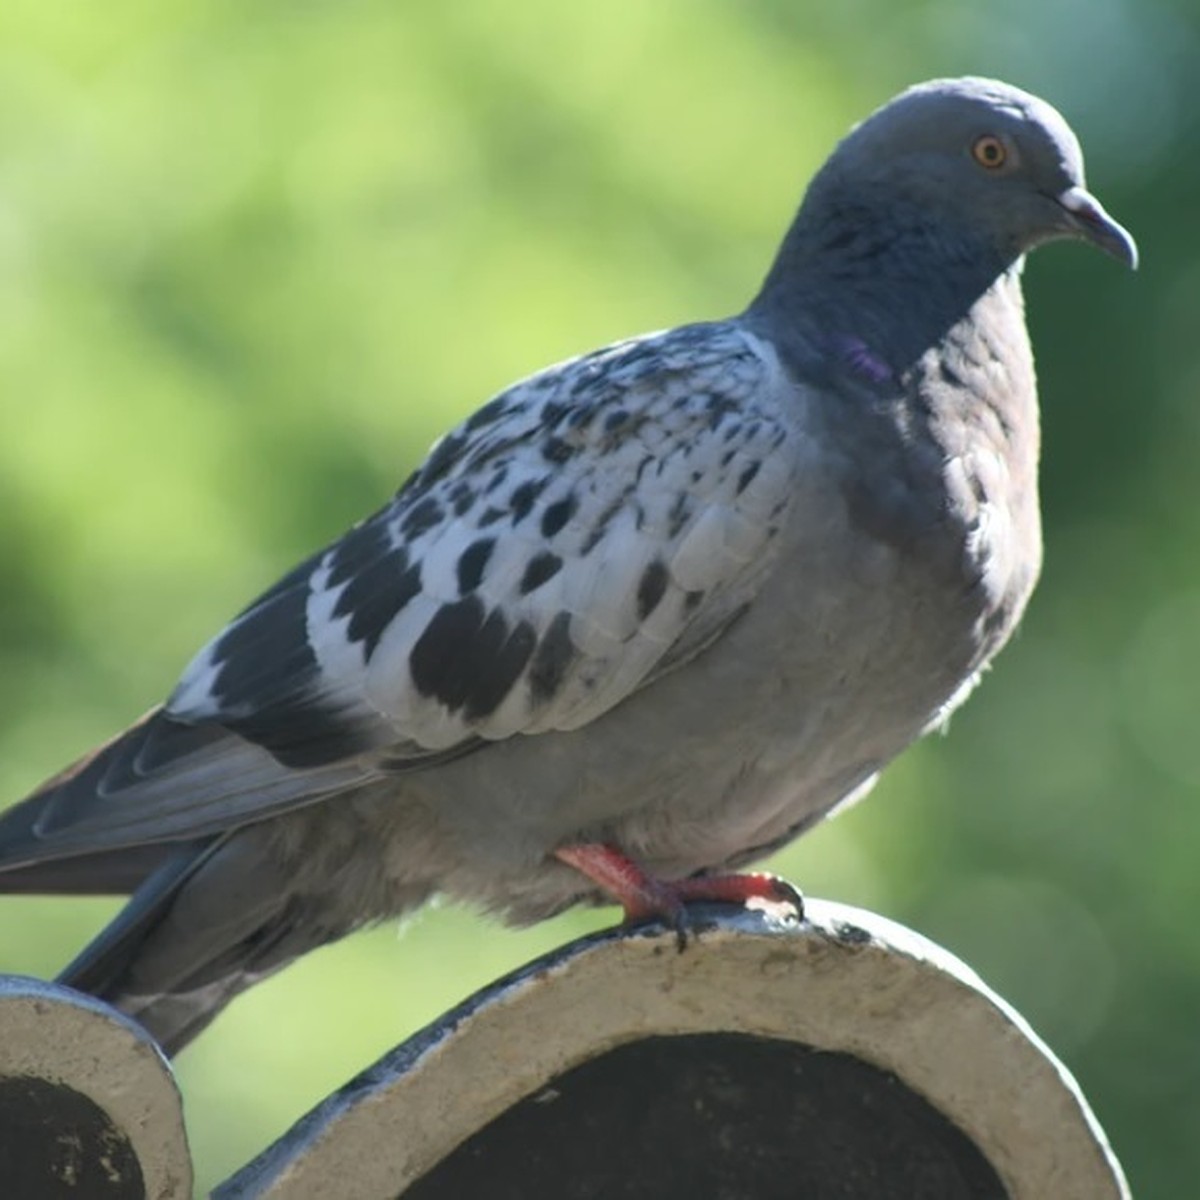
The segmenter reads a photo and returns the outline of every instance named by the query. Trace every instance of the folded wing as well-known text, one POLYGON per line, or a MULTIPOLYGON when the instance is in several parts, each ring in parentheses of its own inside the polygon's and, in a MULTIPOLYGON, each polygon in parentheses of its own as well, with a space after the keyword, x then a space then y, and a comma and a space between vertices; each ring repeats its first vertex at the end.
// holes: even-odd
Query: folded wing
POLYGON ((240 615, 194 659, 165 707, 40 790, 0 820, 0 867, 213 833, 355 787, 389 772, 423 768, 506 737, 579 729, 712 642, 753 599, 769 570, 793 490, 798 434, 778 402, 783 383, 772 353, 734 323, 693 326, 626 342, 546 370, 501 394, 446 436, 389 504, 289 574, 240 615))

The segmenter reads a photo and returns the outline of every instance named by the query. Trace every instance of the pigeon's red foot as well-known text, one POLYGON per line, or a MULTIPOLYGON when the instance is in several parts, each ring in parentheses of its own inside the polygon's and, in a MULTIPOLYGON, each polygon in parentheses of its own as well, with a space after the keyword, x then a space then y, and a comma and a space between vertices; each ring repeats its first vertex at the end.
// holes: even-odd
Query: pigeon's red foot
POLYGON ((746 905, 754 901, 786 905, 794 909, 797 917, 803 918, 803 897, 795 887, 779 877, 764 873, 705 875, 667 881, 652 877, 614 846, 600 843, 587 843, 559 848, 554 852, 556 857, 585 875, 624 908, 626 925, 659 918, 676 929, 681 950, 687 941, 688 923, 685 905, 696 902, 708 902, 746 905))

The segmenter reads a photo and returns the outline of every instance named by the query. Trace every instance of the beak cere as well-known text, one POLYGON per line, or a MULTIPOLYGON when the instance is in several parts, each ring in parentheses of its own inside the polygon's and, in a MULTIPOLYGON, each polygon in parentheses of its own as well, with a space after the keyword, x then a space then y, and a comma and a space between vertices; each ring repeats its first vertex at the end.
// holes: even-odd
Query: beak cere
POLYGON ((1055 198, 1068 215, 1068 227, 1071 232, 1089 242, 1132 269, 1136 269, 1138 262, 1137 246, 1131 234, 1106 212, 1098 200, 1082 187, 1070 187, 1055 198))

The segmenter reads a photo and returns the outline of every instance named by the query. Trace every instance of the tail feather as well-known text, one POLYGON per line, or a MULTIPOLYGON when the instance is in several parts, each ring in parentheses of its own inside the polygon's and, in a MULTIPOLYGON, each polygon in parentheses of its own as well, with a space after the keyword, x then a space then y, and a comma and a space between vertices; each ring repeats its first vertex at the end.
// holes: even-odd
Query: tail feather
POLYGON ((312 930, 317 936, 284 939, 280 933, 291 925, 290 883, 262 850, 259 830, 246 830, 238 834, 174 846, 168 858, 138 887, 123 910, 62 972, 58 982, 104 999, 143 1024, 169 1055, 178 1052, 240 991, 326 939, 323 931, 312 930))
POLYGON ((191 730, 156 711, 118 739, 74 765, 0 817, 0 893, 128 894, 131 898, 119 914, 61 973, 59 982, 102 999, 142 1023, 168 1054, 177 1053, 241 992, 312 949, 342 937, 366 921, 421 904, 429 893, 425 885, 398 887, 345 838, 330 840, 323 824, 297 841, 296 826, 262 819, 276 806, 301 810, 289 815, 304 828, 312 810, 304 807, 324 791, 362 782, 362 766, 337 766, 300 773, 262 764, 265 752, 222 730, 191 730), (208 806, 227 802, 222 820, 208 806))
MULTIPOLYGON (((352 931, 369 915, 353 908, 330 879, 300 873, 271 851, 271 832, 258 825, 214 838, 180 845, 145 879, 117 918, 62 972, 59 982, 102 998, 142 1024, 170 1056, 178 1052, 210 1022, 235 996, 305 953, 352 931)), ((417 905, 426 898, 426 888, 413 888, 411 897, 397 897, 398 909, 417 905)))
POLYGON ((120 988, 122 980, 140 948, 191 875, 214 850, 211 844, 185 844, 168 848, 170 854, 134 889, 129 901, 111 922, 59 973, 58 982, 105 999, 120 988))

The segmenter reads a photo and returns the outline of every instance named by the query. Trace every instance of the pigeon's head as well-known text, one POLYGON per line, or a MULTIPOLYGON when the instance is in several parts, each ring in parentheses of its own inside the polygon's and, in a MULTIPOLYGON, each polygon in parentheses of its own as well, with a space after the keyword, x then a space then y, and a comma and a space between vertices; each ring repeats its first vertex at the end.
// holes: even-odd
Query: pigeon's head
POLYGON ((1086 189, 1080 143, 1062 116, 1050 104, 1007 84, 978 77, 931 81, 908 89, 857 126, 838 147, 817 182, 833 192, 827 199, 879 195, 891 208, 922 212, 943 225, 968 227, 988 238, 1003 257, 1012 259, 1044 242, 1064 238, 1085 240, 1133 268, 1138 262, 1134 239, 1086 189))

